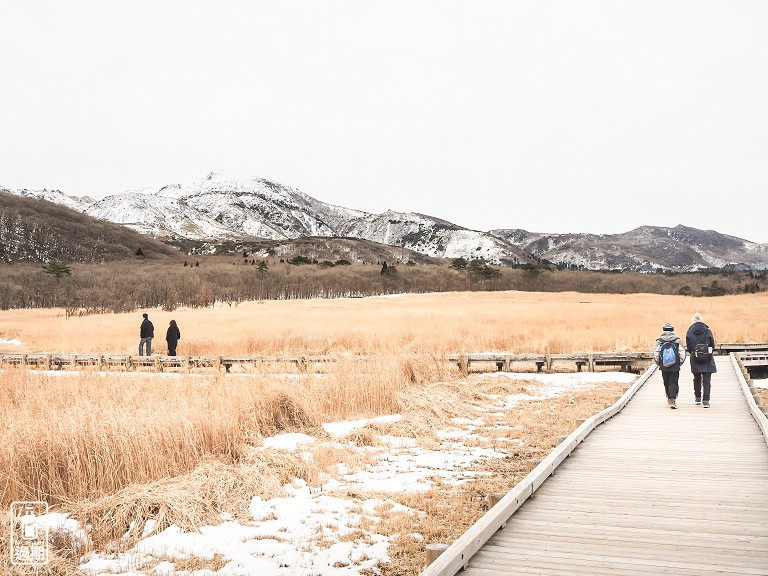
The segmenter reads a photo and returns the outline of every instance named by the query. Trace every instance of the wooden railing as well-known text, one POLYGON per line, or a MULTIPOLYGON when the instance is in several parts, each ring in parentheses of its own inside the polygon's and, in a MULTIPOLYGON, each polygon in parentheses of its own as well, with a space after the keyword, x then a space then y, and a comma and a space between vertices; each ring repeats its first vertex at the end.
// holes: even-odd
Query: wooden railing
MULTIPOLYGON (((5 353, 0 355, 0 366, 9 366, 39 369, 55 369, 85 367, 93 367, 99 370, 118 369, 129 371, 144 367, 160 371, 169 368, 175 368, 190 371, 194 368, 224 368, 227 373, 235 365, 255 365, 273 363, 293 363, 300 369, 306 369, 311 365, 338 361, 339 357, 331 356, 176 356, 156 355, 146 356, 124 355, 53 354, 42 354, 5 353)), ((344 359, 355 360, 367 360, 365 356, 345 356, 344 359)))
POLYGON ((653 352, 635 352, 633 353, 604 353, 582 354, 482 354, 449 355, 445 358, 449 361, 456 363, 464 374, 471 372, 473 367, 494 365, 498 371, 512 371, 513 367, 523 365, 535 366, 537 371, 551 371, 555 364, 567 364, 575 367, 579 371, 586 367, 590 372, 601 366, 615 366, 627 372, 644 370, 653 359, 653 352))
POLYGON ((596 427, 620 412, 657 368, 654 363, 645 372, 622 396, 617 402, 585 421, 567 437, 519 483, 505 495, 466 532, 448 547, 422 572, 420 576, 452 576, 468 565, 470 559, 498 529, 502 528, 508 520, 522 505, 544 482, 569 455, 596 427))
MULTIPOLYGON (((292 363, 300 370, 326 363, 348 360, 365 361, 367 356, 302 355, 246 356, 175 356, 157 355, 147 356, 104 354, 2 353, 0 357, 0 366, 26 367, 36 369, 54 369, 92 367, 101 370, 118 369, 128 371, 144 368, 157 370, 176 369, 187 371, 197 368, 223 368, 228 373, 233 366, 254 366, 279 363, 292 363)), ((600 367, 612 366, 626 372, 643 372, 653 360, 652 351, 620 353, 524 354, 490 353, 455 354, 441 357, 444 361, 457 365, 463 374, 491 368, 500 371, 527 371, 535 367, 536 371, 551 371, 564 365, 580 372, 583 368, 593 372, 600 367)), ((716 351, 721 354, 735 352, 752 355, 743 361, 759 363, 761 358, 768 358, 768 344, 721 344, 716 351)))
POLYGON ((761 395, 753 383, 753 378, 768 378, 768 352, 741 352, 730 354, 738 375, 740 383, 751 412, 762 432, 768 444, 768 408, 761 395))

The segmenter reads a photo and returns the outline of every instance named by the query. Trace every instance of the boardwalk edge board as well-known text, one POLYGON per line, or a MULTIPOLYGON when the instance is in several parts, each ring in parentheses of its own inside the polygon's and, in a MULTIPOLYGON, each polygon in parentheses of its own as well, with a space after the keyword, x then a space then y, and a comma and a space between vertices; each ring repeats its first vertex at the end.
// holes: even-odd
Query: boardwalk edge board
POLYGON ((744 375, 743 371, 736 353, 730 353, 730 357, 742 391, 751 414, 760 429, 766 443, 768 446, 768 418, 758 406, 754 398, 744 375))
POLYGON ((421 572, 421 576, 453 576, 468 565, 470 559, 508 520, 570 454, 595 428, 621 411, 640 388, 653 374, 657 367, 654 363, 627 390, 616 403, 587 419, 559 445, 534 469, 460 537, 449 546, 434 562, 421 572))

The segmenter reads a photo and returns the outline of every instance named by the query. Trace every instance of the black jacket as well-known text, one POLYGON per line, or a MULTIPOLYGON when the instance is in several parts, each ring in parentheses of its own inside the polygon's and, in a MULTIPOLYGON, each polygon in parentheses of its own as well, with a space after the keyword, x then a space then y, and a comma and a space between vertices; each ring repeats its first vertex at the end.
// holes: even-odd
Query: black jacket
MULTIPOLYGON (((715 343, 713 333, 704 322, 695 322, 688 330, 686 336, 686 348, 691 356, 697 343, 702 342, 706 342, 714 351, 715 343)), ((692 373, 716 373, 717 369, 714 357, 711 357, 707 363, 697 363, 692 356, 690 364, 692 373)))
POLYGON ((140 338, 154 337, 154 327, 151 321, 146 318, 141 322, 140 333, 140 338))
POLYGON ((180 339, 180 331, 178 326, 169 326, 167 330, 165 339, 169 342, 178 342, 180 339))

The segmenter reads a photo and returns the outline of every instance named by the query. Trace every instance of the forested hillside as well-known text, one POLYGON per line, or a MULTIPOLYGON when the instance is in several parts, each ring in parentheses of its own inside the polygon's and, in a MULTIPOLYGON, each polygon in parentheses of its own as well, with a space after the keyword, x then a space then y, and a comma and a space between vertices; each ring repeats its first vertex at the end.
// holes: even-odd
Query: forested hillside
POLYGON ((147 259, 177 254, 176 250, 160 242, 119 225, 96 219, 71 209, 42 200, 12 195, 0 189, 0 261, 7 264, 26 262, 44 262, 52 259, 81 263, 100 263, 134 257, 139 249, 147 259))

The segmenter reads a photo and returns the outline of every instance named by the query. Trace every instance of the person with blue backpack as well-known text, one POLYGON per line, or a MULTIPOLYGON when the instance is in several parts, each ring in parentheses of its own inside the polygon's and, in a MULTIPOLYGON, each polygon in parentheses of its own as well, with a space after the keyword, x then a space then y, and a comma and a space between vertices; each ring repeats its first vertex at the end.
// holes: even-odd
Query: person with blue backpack
POLYGON ((686 354, 686 349, 682 344, 680 337, 675 334, 673 325, 667 322, 663 327, 663 332, 656 341, 656 346, 654 350, 654 359, 661 371, 668 404, 671 409, 677 409, 676 401, 679 391, 679 375, 681 365, 685 362, 686 354))
POLYGON ((686 348, 691 357, 690 365, 693 378, 695 401, 697 405, 702 404, 704 408, 710 408, 711 378, 713 373, 717 372, 717 368, 713 354, 715 347, 714 337, 712 331, 704 322, 701 314, 697 312, 692 316, 691 324, 686 335, 686 348))

